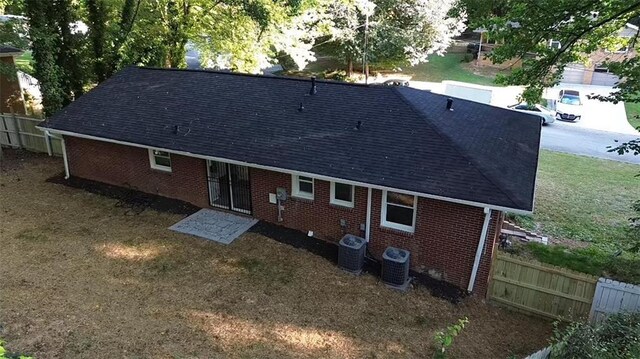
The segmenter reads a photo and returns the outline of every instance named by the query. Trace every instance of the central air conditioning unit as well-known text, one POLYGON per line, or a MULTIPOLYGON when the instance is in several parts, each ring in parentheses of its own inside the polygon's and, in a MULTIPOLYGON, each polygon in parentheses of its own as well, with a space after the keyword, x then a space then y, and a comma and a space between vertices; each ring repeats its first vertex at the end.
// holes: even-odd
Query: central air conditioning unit
POLYGON ((382 279, 385 284, 395 289, 398 289, 403 291, 407 290, 410 281, 409 277, 410 255, 409 251, 393 247, 389 247, 383 252, 382 275, 382 279))
POLYGON ((339 247, 338 264, 340 268, 351 273, 358 275, 362 272, 364 262, 366 247, 366 240, 362 238, 347 233, 339 242, 339 247))

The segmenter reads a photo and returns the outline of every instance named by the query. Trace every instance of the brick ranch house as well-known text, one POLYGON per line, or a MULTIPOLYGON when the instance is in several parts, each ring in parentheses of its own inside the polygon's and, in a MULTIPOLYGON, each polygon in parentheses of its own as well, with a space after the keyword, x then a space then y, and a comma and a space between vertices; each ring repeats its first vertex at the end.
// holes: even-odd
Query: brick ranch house
POLYGON ((198 206, 237 212, 304 232, 335 243, 347 232, 367 239, 372 254, 379 259, 387 245, 410 250, 412 269, 423 271, 483 296, 486 292, 491 262, 504 212, 532 213, 541 126, 535 116, 458 99, 449 104, 447 97, 411 88, 374 86, 196 70, 151 69, 131 67, 120 72, 45 121, 40 128, 63 139, 66 177, 73 176, 183 200, 198 206), (278 188, 288 193, 280 219, 275 199, 278 188))

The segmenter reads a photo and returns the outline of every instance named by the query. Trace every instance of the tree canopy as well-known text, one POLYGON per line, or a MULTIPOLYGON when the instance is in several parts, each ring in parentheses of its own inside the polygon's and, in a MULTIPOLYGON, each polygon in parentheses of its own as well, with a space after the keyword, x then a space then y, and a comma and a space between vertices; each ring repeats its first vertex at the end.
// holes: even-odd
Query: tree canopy
MULTIPOLYGON (((626 41, 618 36, 619 31, 629 22, 640 16, 640 2, 624 0, 511 0, 508 5, 504 14, 497 16, 488 16, 473 25, 489 30, 489 36, 499 41, 501 45, 495 48, 489 56, 493 62, 502 63, 514 58, 522 59, 522 68, 515 69, 511 74, 500 79, 502 83, 513 85, 528 85, 523 97, 527 100, 534 103, 540 99, 543 88, 555 85, 561 78, 564 68, 567 64, 586 62, 590 53, 602 48, 614 51, 627 44, 632 47, 637 47, 636 37, 626 41), (556 41, 561 45, 557 47, 549 46, 550 39, 556 41)), ((621 62, 608 61, 599 65, 608 67, 610 71, 623 79, 614 94, 602 100, 618 101, 622 100, 636 102, 640 101, 640 58, 631 57, 621 62)))
MULTIPOLYGON (((203 67, 221 68, 254 73, 285 58, 291 60, 301 69, 315 58, 315 51, 324 45, 328 52, 346 61, 362 61, 366 29, 369 61, 386 67, 424 62, 431 53, 441 54, 464 28, 465 13, 456 9, 457 0, 154 0, 0 0, 0 10, 28 18, 28 37, 15 37, 2 40, 24 48, 27 44, 33 51, 34 71, 41 84, 46 114, 51 114, 96 84, 104 80, 123 67, 133 65, 182 68, 186 66, 185 57, 188 46, 194 46, 199 52, 203 67)), ((12 32, 0 30, 0 37, 12 32)))

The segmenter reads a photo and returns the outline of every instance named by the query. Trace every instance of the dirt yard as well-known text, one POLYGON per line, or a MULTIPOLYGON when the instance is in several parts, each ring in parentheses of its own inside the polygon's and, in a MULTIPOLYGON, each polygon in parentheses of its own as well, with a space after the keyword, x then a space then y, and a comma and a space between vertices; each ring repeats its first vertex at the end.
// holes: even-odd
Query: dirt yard
POLYGON ((33 355, 37 358, 425 358, 433 357, 433 334, 467 315, 471 323, 454 342, 451 352, 453 358, 506 358, 512 355, 522 357, 545 346, 552 327, 549 322, 469 300, 457 305, 433 297, 420 287, 404 294, 388 290, 373 276, 354 277, 344 273, 327 260, 256 234, 246 234, 227 246, 172 232, 166 229, 182 216, 146 210, 138 215, 128 215, 126 209, 115 206, 116 200, 44 181, 62 170, 62 160, 30 155, 23 157, 5 150, 5 159, 0 170, 0 335, 6 342, 9 350, 33 355))

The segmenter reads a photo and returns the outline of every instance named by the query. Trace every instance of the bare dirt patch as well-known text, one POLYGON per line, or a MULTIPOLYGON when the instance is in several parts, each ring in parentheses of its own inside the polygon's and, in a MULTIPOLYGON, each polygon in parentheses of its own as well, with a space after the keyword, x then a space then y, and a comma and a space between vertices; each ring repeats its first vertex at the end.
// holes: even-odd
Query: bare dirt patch
POLYGON ((403 294, 387 289, 373 276, 354 277, 344 273, 323 258, 275 241, 256 233, 247 233, 227 246, 172 232, 166 228, 181 219, 182 215, 146 210, 137 215, 126 215, 126 209, 116 206, 117 200, 44 181, 62 169, 61 160, 43 157, 33 157, 12 170, 0 173, 0 336, 6 339, 10 350, 33 354, 38 358, 219 358, 431 358, 433 334, 466 315, 471 323, 453 344, 452 355, 457 358, 505 358, 512 354, 523 356, 545 346, 551 330, 550 322, 493 307, 476 300, 466 300, 458 306, 431 296, 426 290, 418 289, 403 294))

